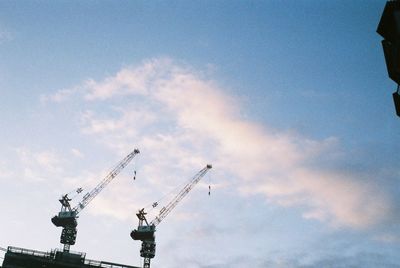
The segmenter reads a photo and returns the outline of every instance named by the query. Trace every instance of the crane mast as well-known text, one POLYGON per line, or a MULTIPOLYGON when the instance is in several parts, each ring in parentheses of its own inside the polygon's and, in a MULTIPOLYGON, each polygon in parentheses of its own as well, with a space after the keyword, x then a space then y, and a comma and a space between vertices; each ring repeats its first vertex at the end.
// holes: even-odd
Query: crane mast
POLYGON ((67 193, 61 197, 60 202, 62 206, 60 212, 55 216, 51 220, 55 226, 63 228, 61 233, 60 242, 64 245, 63 252, 69 252, 70 246, 75 244, 77 233, 77 222, 78 214, 100 193, 129 163, 136 155, 140 153, 139 149, 135 149, 122 160, 118 163, 116 167, 94 188, 88 193, 84 195, 83 199, 72 209, 70 203, 71 199, 67 193))
POLYGON ((143 268, 150 268, 150 261, 155 255, 155 246, 156 248, 155 238, 154 234, 156 230, 156 226, 173 210, 176 206, 191 190, 212 167, 211 165, 207 165, 194 176, 166 206, 161 209, 158 216, 156 216, 149 224, 146 218, 147 213, 142 209, 138 211, 137 216, 139 220, 139 224, 137 229, 132 231, 130 235, 132 239, 142 241, 142 245, 141 247, 140 254, 144 259, 143 268))

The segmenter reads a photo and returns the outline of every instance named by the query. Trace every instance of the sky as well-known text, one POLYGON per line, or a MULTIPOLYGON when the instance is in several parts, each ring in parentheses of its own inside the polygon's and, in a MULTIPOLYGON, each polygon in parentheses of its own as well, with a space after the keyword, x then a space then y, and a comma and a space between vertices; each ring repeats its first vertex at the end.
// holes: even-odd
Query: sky
MULTIPOLYGON (((156 237, 157 249, 151 266, 169 268, 180 266, 192 268, 251 267, 307 268, 322 267, 400 267, 400 183, 399 152, 400 118, 396 117, 391 94, 395 91, 396 85, 388 78, 379 35, 375 32, 386 1, 319 1, 315 0, 227 1, 6 1, 0 1, 0 129, 0 247, 14 246, 45 251, 61 247, 59 240, 61 231, 49 221, 60 210, 59 197, 80 187, 87 193, 99 183, 116 164, 137 147, 141 153, 79 214, 77 243, 70 250, 87 253, 86 258, 140 266, 140 242, 132 240, 129 235, 138 223, 135 213, 145 207, 150 221, 196 173, 208 164, 214 166, 200 182, 157 227, 156 237), (154 209, 150 207, 155 200, 161 204, 154 209)), ((71 202, 76 205, 83 196, 78 194, 71 202)))

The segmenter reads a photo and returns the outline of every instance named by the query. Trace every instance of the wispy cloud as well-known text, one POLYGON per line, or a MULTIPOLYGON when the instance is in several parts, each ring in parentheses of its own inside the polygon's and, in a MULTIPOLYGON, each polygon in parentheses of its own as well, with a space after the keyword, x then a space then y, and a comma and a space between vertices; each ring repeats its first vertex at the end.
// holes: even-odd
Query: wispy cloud
POLYGON ((6 179, 13 178, 14 176, 14 172, 8 167, 7 163, 6 163, 2 161, 0 163, 0 179, 6 179))
POLYGON ((354 267, 359 267, 372 268, 379 267, 396 268, 400 267, 400 263, 395 260, 388 260, 386 256, 380 254, 368 252, 359 252, 359 253, 347 256, 336 256, 334 253, 328 256, 311 261, 306 261, 302 260, 301 256, 297 259, 293 257, 279 257, 275 256, 269 258, 267 257, 263 260, 259 258, 254 258, 247 256, 241 256, 227 262, 219 262, 212 264, 206 264, 198 261, 188 260, 180 260, 184 265, 189 267, 206 268, 238 267, 243 267, 249 264, 253 267, 258 268, 269 267, 292 268, 312 268, 329 267, 333 268, 354 267))
POLYGON ((383 189, 379 192, 372 175, 352 172, 350 168, 345 172, 341 170, 327 169, 315 163, 325 155, 336 154, 336 145, 338 141, 333 137, 328 137, 324 140, 313 140, 291 133, 271 129, 264 125, 241 118, 240 100, 225 93, 216 82, 206 79, 202 75, 187 67, 177 64, 169 59, 157 59, 148 61, 137 67, 124 68, 115 75, 100 81, 89 80, 78 87, 82 88, 82 101, 107 101, 113 109, 109 114, 88 110, 82 116, 82 132, 91 135, 111 148, 121 151, 137 143, 146 154, 145 159, 154 167, 144 167, 148 180, 155 186, 162 188, 161 182, 154 179, 167 174, 174 174, 171 167, 179 168, 185 175, 210 161, 215 165, 219 180, 230 185, 243 195, 261 195, 272 204, 279 206, 302 207, 304 218, 318 220, 337 227, 365 228, 390 219, 394 210, 390 197, 383 189))
POLYGON ((77 148, 73 148, 72 147, 71 152, 75 157, 80 158, 84 158, 84 154, 78 149, 77 148))
POLYGON ((306 264, 302 265, 298 264, 295 266, 287 266, 290 267, 317 268, 318 267, 331 267, 335 268, 344 267, 364 267, 368 268, 381 267, 396 268, 400 267, 400 263, 395 260, 388 260, 387 256, 375 253, 367 252, 361 252, 355 255, 347 256, 335 256, 333 253, 331 257, 326 257, 315 261, 310 264, 306 264))
POLYGON ((63 162, 61 158, 55 152, 46 150, 47 151, 33 151, 27 148, 17 148, 16 150, 21 166, 19 172, 23 172, 18 175, 27 180, 32 181, 42 181, 46 179, 50 175, 59 174, 63 172, 63 162))
POLYGON ((2 30, 0 26, 0 44, 1 44, 7 41, 11 41, 13 38, 13 36, 11 32, 3 29, 2 30))
POLYGON ((53 94, 42 94, 40 97, 40 101, 43 103, 50 102, 54 102, 59 103, 67 100, 73 95, 79 91, 79 87, 75 87, 75 88, 68 89, 64 89, 60 90, 53 94))
POLYGON ((391 243, 389 244, 396 243, 400 243, 400 238, 397 234, 389 233, 382 233, 384 234, 380 234, 373 237, 374 240, 385 243, 391 243))

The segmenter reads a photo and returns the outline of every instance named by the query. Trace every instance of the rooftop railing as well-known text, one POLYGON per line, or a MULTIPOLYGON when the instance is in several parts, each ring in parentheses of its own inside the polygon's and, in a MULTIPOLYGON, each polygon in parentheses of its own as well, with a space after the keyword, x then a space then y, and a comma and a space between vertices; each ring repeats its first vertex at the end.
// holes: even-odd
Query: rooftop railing
POLYGON ((10 252, 19 254, 23 254, 35 256, 47 258, 50 258, 50 253, 46 252, 39 251, 35 250, 27 249, 22 248, 14 247, 9 246, 7 251, 10 252))
MULTIPOLYGON (((61 252, 58 250, 53 250, 50 252, 45 252, 34 250, 16 247, 9 246, 7 250, 0 247, 0 250, 6 251, 18 254, 23 254, 40 257, 54 260, 57 252, 61 252)), ((85 259, 86 254, 85 253, 77 252, 70 252, 77 255, 81 255, 81 256, 84 261, 83 265, 85 265, 104 268, 138 268, 140 267, 126 265, 115 263, 85 259)))
POLYGON ((102 261, 89 260, 85 260, 85 264, 89 265, 94 266, 105 268, 140 268, 135 266, 131 266, 120 264, 114 263, 102 261))

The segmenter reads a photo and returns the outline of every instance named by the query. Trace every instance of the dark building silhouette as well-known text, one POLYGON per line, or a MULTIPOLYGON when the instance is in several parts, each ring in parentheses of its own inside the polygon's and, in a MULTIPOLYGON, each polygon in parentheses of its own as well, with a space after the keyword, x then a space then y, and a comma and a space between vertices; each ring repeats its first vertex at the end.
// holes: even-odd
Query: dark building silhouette
POLYGON ((86 259, 86 253, 70 252, 66 252, 57 250, 53 250, 49 252, 45 252, 15 247, 8 247, 3 260, 2 268, 139 268, 141 267, 132 266, 109 262, 92 260, 86 259))
POLYGON ((378 26, 377 31, 384 39, 382 41, 382 45, 386 64, 389 78, 393 80, 397 85, 397 90, 392 94, 395 106, 397 116, 400 116, 400 0, 390 0, 387 1, 378 26))

